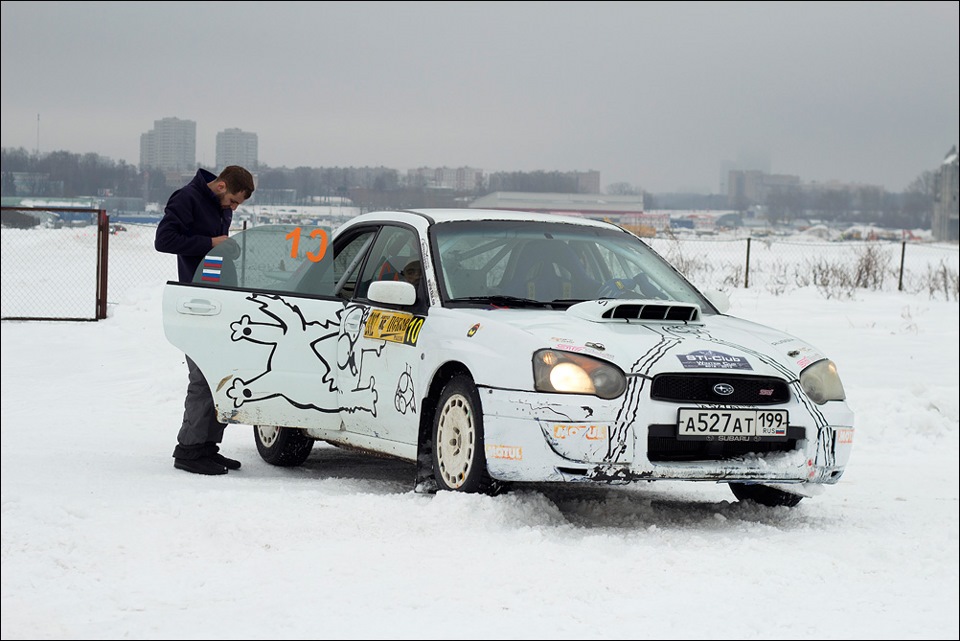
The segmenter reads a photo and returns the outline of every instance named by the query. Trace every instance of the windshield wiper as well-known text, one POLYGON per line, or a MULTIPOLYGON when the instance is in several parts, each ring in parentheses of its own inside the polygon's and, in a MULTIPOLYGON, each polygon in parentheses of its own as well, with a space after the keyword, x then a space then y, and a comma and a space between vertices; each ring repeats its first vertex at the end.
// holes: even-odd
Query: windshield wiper
POLYGON ((539 308, 546 307, 550 307, 552 303, 519 297, 499 294, 497 295, 460 297, 451 299, 446 302, 451 303, 487 303, 499 306, 530 307, 535 307, 539 308))

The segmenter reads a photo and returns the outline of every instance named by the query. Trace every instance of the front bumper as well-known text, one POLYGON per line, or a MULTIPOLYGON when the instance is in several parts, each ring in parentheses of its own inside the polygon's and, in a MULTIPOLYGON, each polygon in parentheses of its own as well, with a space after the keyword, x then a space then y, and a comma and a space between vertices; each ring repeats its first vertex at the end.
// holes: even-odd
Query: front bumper
POLYGON ((657 448, 656 439, 675 438, 678 403, 651 400, 642 388, 631 387, 623 397, 607 401, 593 396, 536 393, 480 387, 483 410, 486 461, 489 474, 497 480, 528 482, 575 481, 610 483, 661 480, 832 484, 838 482, 848 461, 853 443, 853 413, 844 402, 830 402, 819 407, 805 399, 795 399, 770 409, 787 409, 790 417, 789 438, 772 448, 769 443, 714 443, 681 457, 667 457, 657 448))

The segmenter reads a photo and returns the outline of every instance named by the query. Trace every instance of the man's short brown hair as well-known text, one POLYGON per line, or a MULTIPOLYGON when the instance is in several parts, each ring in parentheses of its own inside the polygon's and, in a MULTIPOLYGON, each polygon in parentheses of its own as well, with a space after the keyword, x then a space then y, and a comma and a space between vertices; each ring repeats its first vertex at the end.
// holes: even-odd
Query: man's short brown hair
POLYGON ((232 165, 224 168, 216 179, 225 183, 228 192, 234 194, 243 194, 245 199, 250 198, 255 190, 254 180, 252 174, 246 169, 240 166, 232 165))

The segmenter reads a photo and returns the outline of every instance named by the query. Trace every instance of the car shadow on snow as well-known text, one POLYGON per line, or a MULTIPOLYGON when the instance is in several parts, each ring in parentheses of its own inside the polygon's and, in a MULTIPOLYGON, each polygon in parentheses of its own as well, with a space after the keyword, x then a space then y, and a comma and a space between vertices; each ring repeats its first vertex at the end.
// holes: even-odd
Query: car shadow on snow
POLYGON ((513 492, 535 493, 549 500, 563 516, 570 525, 587 528, 664 529, 705 529, 717 531, 734 530, 743 526, 768 526, 779 529, 821 527, 823 519, 801 505, 793 508, 780 507, 772 508, 749 502, 738 502, 724 484, 661 481, 654 483, 641 483, 625 485, 539 484, 530 484, 513 492))
MULTIPOLYGON (((804 503, 794 508, 779 507, 773 508, 736 500, 724 483, 660 481, 622 485, 593 485, 582 483, 535 483, 507 486, 503 492, 495 496, 482 497, 482 501, 491 503, 491 507, 512 502, 541 503, 545 500, 557 510, 565 525, 585 528, 664 529, 704 528, 719 531, 757 525, 785 529, 828 526, 829 518, 818 514, 804 503)), ((269 468, 276 471, 270 476, 347 483, 343 490, 386 495, 405 495, 414 493, 415 467, 413 463, 386 456, 318 443, 304 463, 297 468, 269 468)))
POLYGON ((383 455, 317 442, 306 460, 299 467, 279 468, 264 464, 267 469, 272 470, 270 476, 328 481, 340 481, 352 484, 358 484, 357 490, 377 494, 400 494, 413 491, 415 475, 415 465, 410 462, 383 455))

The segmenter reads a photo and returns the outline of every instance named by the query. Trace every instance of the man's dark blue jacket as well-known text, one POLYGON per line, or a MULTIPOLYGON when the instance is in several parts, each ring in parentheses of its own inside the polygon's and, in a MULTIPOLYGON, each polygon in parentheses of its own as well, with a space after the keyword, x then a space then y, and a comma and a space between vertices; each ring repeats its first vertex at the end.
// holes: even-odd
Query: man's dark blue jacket
POLYGON ((155 239, 155 249, 160 252, 177 254, 179 283, 192 282, 195 272, 205 256, 212 248, 211 238, 228 234, 232 221, 233 209, 221 207, 220 199, 207 185, 218 177, 206 170, 200 169, 190 183, 172 193, 166 205, 163 216, 157 227, 155 239))

